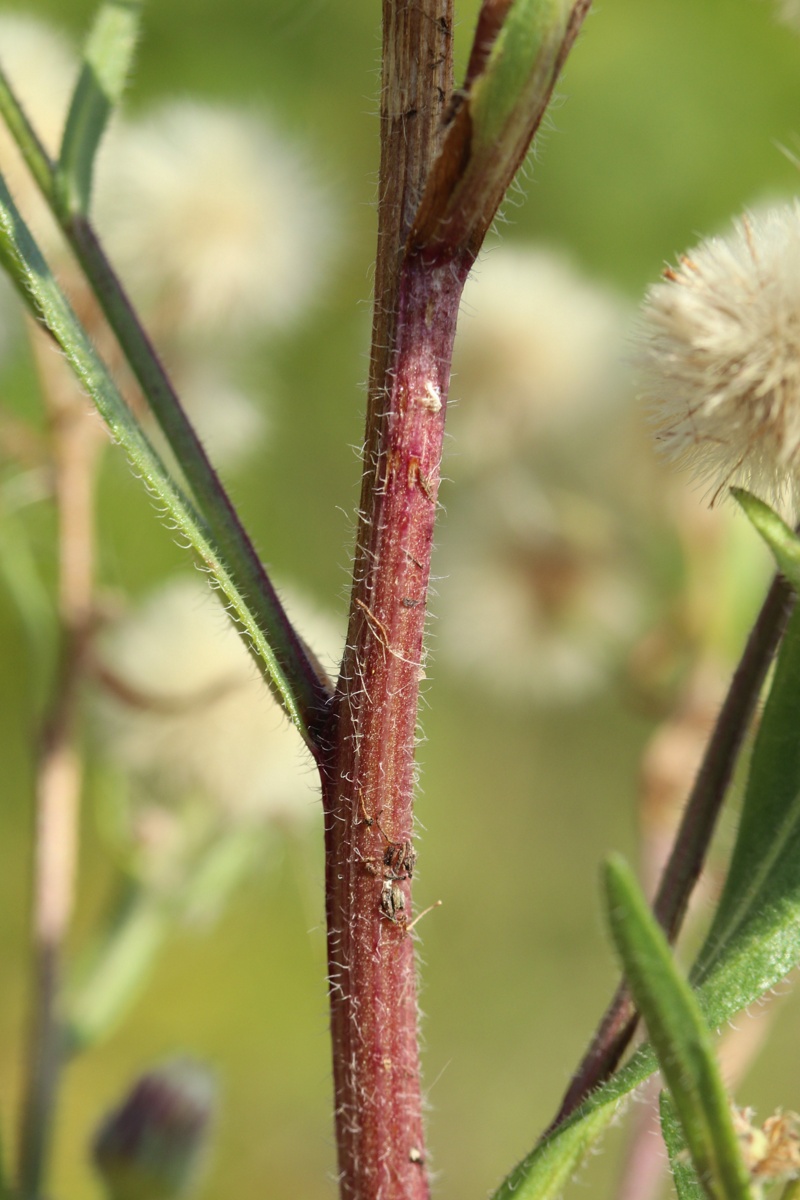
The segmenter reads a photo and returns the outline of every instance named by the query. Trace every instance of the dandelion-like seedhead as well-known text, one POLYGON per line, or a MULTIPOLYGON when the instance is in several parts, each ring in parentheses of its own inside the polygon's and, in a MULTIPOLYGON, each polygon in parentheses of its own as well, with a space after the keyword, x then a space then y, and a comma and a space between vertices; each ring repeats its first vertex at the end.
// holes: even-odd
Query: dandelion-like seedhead
POLYGON ((263 117, 233 109, 186 101, 168 102, 145 119, 120 126, 109 149, 99 192, 99 224, 138 298, 163 326, 203 333, 243 334, 261 328, 286 327, 310 304, 329 260, 334 233, 330 200, 322 191, 299 148, 277 133, 263 117))
POLYGON ((626 307, 612 291, 586 279, 564 256, 537 246, 496 246, 481 259, 464 292, 464 311, 454 349, 453 391, 459 402, 453 414, 453 431, 460 454, 476 466, 518 457, 522 449, 537 446, 544 435, 573 432, 617 394, 627 321, 626 307))
POLYGON ((733 1108, 734 1127, 745 1164, 759 1197, 763 1194, 760 1184, 770 1185, 800 1177, 800 1138, 798 1134, 800 1119, 795 1113, 779 1111, 769 1117, 759 1128, 754 1121, 755 1111, 750 1108, 733 1108))
POLYGON ((657 441, 669 457, 688 466, 699 480, 710 486, 714 499, 731 484, 744 486, 779 506, 795 507, 800 481, 800 205, 796 203, 738 219, 729 237, 714 237, 692 250, 649 291, 644 304, 638 359, 644 399, 651 409, 657 441))
MULTIPOLYGON (((100 647, 107 685, 97 700, 105 752, 134 777, 142 794, 170 806, 190 797, 212 806, 221 820, 302 819, 315 815, 313 786, 298 769, 304 753, 301 742, 273 700, 228 616, 200 579, 178 578, 160 587, 137 608, 108 629, 100 647)), ((324 653, 337 650, 338 633, 331 618, 315 612, 306 600, 295 597, 288 601, 311 645, 324 653)))
POLYGON ((519 469, 474 492, 465 511, 460 511, 451 526, 443 557, 446 577, 440 586, 442 623, 439 635, 443 655, 456 670, 465 671, 502 696, 513 696, 545 704, 580 701, 602 688, 638 631, 641 615, 640 598, 619 548, 619 537, 611 515, 598 502, 570 493, 544 493, 519 469))

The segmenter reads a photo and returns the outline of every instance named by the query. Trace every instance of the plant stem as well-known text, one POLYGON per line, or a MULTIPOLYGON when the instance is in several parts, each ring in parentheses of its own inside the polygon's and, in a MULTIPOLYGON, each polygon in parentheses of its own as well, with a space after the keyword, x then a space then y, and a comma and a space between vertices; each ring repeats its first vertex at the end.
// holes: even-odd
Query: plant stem
MULTIPOLYGON (((784 576, 776 575, 751 632, 710 739, 652 907, 670 942, 677 936, 694 886, 697 882, 732 774, 770 665, 779 644, 796 599, 784 576)), ((581 1063, 573 1077, 548 1133, 561 1124, 616 1068, 635 1031, 639 1018, 623 979, 616 992, 581 1063)))
POLYGON ((54 216, 69 243, 155 417, 176 458, 234 581, 258 620, 292 693, 298 714, 286 711, 299 727, 313 753, 317 754, 317 737, 330 698, 329 685, 294 628, 239 517, 198 436, 189 421, 165 369, 87 218, 66 210, 60 200, 56 168, 50 160, 4 74, 0 68, 0 111, 54 216))
POLYGON ((380 197, 372 350, 361 502, 348 642, 334 705, 330 760, 322 774, 326 832, 326 897, 337 1146, 341 1200, 424 1200, 429 1195, 422 1117, 414 945, 405 919, 411 908, 410 878, 414 860, 401 850, 395 867, 383 864, 388 843, 410 844, 413 832, 414 751, 428 581, 451 353, 460 294, 469 264, 435 263, 404 253, 406 237, 437 142, 439 122, 452 90, 451 0, 384 0, 380 197))
POLYGON ((36 829, 33 881, 33 1003, 21 1121, 19 1159, 19 1193, 22 1200, 40 1200, 44 1192, 63 1051, 58 1005, 62 971, 62 948, 72 913, 82 766, 76 742, 77 701, 93 619, 94 547, 94 487, 97 459, 106 437, 84 398, 40 332, 33 331, 50 419, 58 516, 59 574, 59 617, 62 635, 61 661, 54 694, 41 736, 35 783, 36 829))
POLYGON ((356 583, 354 614, 337 700, 337 753, 325 789, 329 958, 337 1124, 343 1199, 362 1200, 379 1195, 386 1200, 421 1200, 428 1195, 420 1095, 414 945, 404 920, 411 907, 410 866, 400 854, 401 870, 384 866, 387 843, 400 848, 413 837, 414 754, 419 684, 424 675, 423 634, 451 348, 465 266, 458 272, 450 263, 435 267, 411 259, 404 277, 396 356, 381 452, 375 457, 372 520, 366 531, 370 544, 356 583))
POLYGON ((157 420, 221 552, 260 623, 292 689, 308 733, 306 740, 316 754, 316 738, 330 697, 327 684, 291 622, 225 488, 187 416, 164 367, 87 219, 75 215, 61 225, 152 411, 157 420))
MULTIPOLYGON (((414 769, 419 684, 424 675, 423 637, 452 348, 462 288, 489 224, 537 128, 558 73, 589 6, 589 0, 564 1, 530 14, 533 24, 521 42, 522 68, 513 70, 494 142, 472 132, 473 85, 452 105, 452 0, 384 0, 378 250, 364 465, 347 647, 331 714, 329 755, 320 763, 326 824, 326 898, 337 1143, 342 1200, 424 1200, 429 1196, 421 1110, 414 947, 410 934, 414 769)), ((478 26, 479 60, 488 61, 484 39, 498 36, 499 26, 484 19, 494 0, 484 0, 478 26)))

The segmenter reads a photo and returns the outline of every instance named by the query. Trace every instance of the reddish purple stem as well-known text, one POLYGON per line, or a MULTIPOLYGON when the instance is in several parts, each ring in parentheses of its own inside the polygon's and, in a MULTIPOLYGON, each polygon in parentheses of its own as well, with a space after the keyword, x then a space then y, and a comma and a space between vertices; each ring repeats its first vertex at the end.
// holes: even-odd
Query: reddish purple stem
POLYGON ((459 300, 469 264, 438 264, 411 257, 402 274, 397 328, 397 350, 373 467, 374 503, 367 544, 362 548, 347 650, 335 704, 335 750, 325 780, 328 939, 337 1133, 342 1197, 348 1200, 425 1200, 429 1195, 420 1091, 414 939, 409 929, 411 864, 386 848, 413 840, 414 759, 419 686, 424 674, 423 637, 451 353, 459 300))

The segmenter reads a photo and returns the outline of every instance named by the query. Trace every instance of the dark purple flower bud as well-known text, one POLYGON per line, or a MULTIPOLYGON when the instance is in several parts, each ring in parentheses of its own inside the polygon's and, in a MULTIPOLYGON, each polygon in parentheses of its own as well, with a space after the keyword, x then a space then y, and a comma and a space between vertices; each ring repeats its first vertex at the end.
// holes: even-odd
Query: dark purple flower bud
POLYGON ((93 1160, 105 1184, 109 1200, 169 1200, 184 1195, 195 1179, 207 1140, 215 1105, 215 1083, 207 1068, 188 1059, 175 1059, 142 1076, 117 1108, 106 1117, 95 1136, 92 1149, 93 1160))

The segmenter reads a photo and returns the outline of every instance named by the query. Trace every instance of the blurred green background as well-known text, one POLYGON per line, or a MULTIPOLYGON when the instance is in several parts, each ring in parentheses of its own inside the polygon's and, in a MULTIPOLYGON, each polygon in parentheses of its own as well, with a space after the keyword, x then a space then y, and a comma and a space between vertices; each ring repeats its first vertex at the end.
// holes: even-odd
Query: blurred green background
MULTIPOLYGON (((614 983, 613 960, 597 909, 597 864, 612 847, 634 856, 637 763, 652 724, 616 694, 564 711, 541 711, 495 701, 438 669, 433 655, 424 710, 417 903, 445 902, 422 926, 421 1001, 435 1194, 445 1200, 483 1196, 530 1146, 549 1119, 614 983)), ((328 606, 344 612, 363 413, 376 183, 379 4, 360 0, 337 5, 321 0, 164 0, 150 7, 129 104, 134 111, 165 95, 200 96, 265 108, 287 132, 303 136, 339 203, 346 247, 317 315, 268 350, 283 398, 270 412, 274 433, 263 457, 235 478, 234 493, 266 562, 328 606)), ((775 23, 767 0, 604 0, 590 16, 566 71, 549 127, 501 234, 505 240, 533 238, 568 249, 581 266, 637 299, 669 259, 752 202, 796 191, 796 169, 777 146, 793 147, 800 124, 800 41, 775 23)), ((211 1062, 221 1079, 222 1110, 205 1198, 334 1196, 325 981, 321 840, 319 827, 282 842, 269 869, 245 886, 210 933, 176 935, 148 991, 119 1032, 68 1071, 59 1123, 53 1194, 64 1198, 97 1196, 85 1153, 91 1129, 135 1073, 177 1048, 211 1062)), ((2 805, 0 809, 0 1106, 5 1144, 13 1141, 27 981, 26 911, 31 829, 31 709, 24 682, 27 665, 16 614, 0 591, 2 805)), ((183 560, 121 460, 106 465, 102 500, 105 580, 139 594, 183 560)), ((741 1096, 765 1115, 778 1105, 800 1110, 795 1064, 800 1047, 799 1003, 792 999, 741 1096)), ((87 802, 76 945, 100 909, 110 877, 87 802)), ((620 1135, 614 1130, 604 1155, 588 1164, 574 1193, 613 1197, 620 1135)), ((24 11, 49 17, 80 35, 94 10, 90 0, 29 0, 24 11)), ((465 59, 477 3, 458 3, 459 62, 465 59)))

